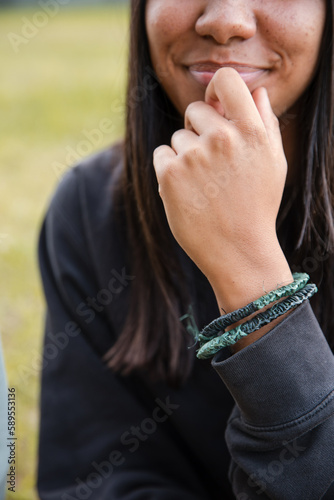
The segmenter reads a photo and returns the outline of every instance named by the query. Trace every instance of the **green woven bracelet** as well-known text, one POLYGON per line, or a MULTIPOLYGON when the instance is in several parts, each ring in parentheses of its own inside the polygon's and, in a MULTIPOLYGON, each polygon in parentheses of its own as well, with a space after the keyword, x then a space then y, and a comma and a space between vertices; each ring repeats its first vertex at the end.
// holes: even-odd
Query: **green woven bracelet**
POLYGON ((259 314, 250 320, 223 334, 212 339, 201 346, 197 353, 197 357, 200 359, 206 359, 211 357, 223 348, 234 344, 242 338, 270 323, 275 319, 281 316, 293 308, 299 305, 314 295, 317 291, 317 287, 313 284, 309 284, 284 300, 276 304, 271 308, 259 314))
POLYGON ((201 342, 207 341, 215 337, 229 326, 264 308, 266 306, 281 298, 290 296, 304 287, 310 279, 308 274, 304 273, 293 273, 294 282, 287 285, 285 285, 270 292, 242 308, 227 314, 218 318, 213 321, 202 330, 197 338, 201 342))

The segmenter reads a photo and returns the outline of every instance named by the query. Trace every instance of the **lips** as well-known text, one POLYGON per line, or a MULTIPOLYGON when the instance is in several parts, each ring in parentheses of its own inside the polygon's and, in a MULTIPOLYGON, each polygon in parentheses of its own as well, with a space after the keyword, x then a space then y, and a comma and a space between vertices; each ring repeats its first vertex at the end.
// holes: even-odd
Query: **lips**
POLYGON ((228 63, 220 64, 209 62, 201 62, 188 66, 188 70, 195 80, 201 85, 206 87, 210 82, 217 70, 224 67, 229 67, 235 69, 239 74, 246 84, 249 86, 258 80, 268 72, 267 68, 260 67, 252 65, 248 65, 237 63, 228 63))

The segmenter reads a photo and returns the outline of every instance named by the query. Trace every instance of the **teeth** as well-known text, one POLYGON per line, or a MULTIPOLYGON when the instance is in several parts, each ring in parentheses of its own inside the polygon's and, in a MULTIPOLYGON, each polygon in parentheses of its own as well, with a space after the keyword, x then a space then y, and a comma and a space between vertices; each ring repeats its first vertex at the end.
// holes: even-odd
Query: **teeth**
MULTIPOLYGON (((217 70, 221 68, 216 66, 213 69, 213 65, 201 65, 197 64, 189 67, 190 72, 193 76, 197 82, 206 87, 209 84, 217 70)), ((233 66, 247 85, 250 85, 264 74, 267 70, 252 67, 240 66, 235 65, 233 66)), ((231 65, 227 67, 233 67, 231 65)))
POLYGON ((200 64, 196 65, 193 65, 188 68, 191 70, 201 72, 215 72, 219 69, 225 67, 229 67, 234 69, 238 71, 239 72, 247 72, 247 73, 259 71, 263 69, 263 68, 258 67, 241 65, 233 64, 218 65, 214 64, 200 64))

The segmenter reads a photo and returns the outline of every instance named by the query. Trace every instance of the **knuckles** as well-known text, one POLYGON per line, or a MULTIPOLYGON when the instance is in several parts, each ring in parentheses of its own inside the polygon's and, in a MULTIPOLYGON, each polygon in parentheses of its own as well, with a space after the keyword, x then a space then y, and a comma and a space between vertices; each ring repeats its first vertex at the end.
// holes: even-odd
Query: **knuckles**
POLYGON ((185 130, 181 129, 174 132, 171 138, 171 145, 173 148, 179 138, 181 142, 182 137, 184 133, 184 131, 185 130))
POLYGON ((188 105, 186 109, 184 118, 185 122, 185 128, 188 129, 192 129, 191 122, 191 116, 193 116, 199 113, 202 108, 204 103, 201 101, 194 101, 188 105))
POLYGON ((225 127, 217 127, 209 131, 207 135, 208 146, 214 151, 218 151, 222 150, 226 153, 230 148, 232 148, 235 141, 235 136, 234 132, 231 128, 225 127))
POLYGON ((198 146, 195 146, 185 151, 180 155, 180 159, 184 164, 186 167, 190 167, 195 166, 199 164, 203 165, 203 164, 206 160, 207 156, 205 152, 202 147, 198 146))
POLYGON ((191 102, 187 107, 185 113, 185 117, 187 117, 193 113, 195 112, 195 114, 202 105, 204 103, 201 101, 193 101, 195 102, 191 102))

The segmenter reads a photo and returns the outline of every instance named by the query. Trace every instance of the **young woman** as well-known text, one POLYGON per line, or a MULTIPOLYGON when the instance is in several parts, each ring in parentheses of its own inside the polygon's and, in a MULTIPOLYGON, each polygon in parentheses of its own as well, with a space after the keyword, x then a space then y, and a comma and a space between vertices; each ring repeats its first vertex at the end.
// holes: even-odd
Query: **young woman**
POLYGON ((40 264, 48 306, 42 376, 38 490, 41 499, 195 500, 272 498, 283 500, 334 499, 334 361, 332 352, 334 325, 332 309, 334 303, 333 146, 333 0, 132 0, 132 12, 126 136, 124 142, 81 163, 62 180, 47 214, 40 239, 40 264), (315 292, 296 271, 309 273, 319 289, 311 304, 305 299, 315 292), (253 325, 240 340, 240 322, 253 325), (225 317, 209 329, 205 326, 221 315, 225 317))

